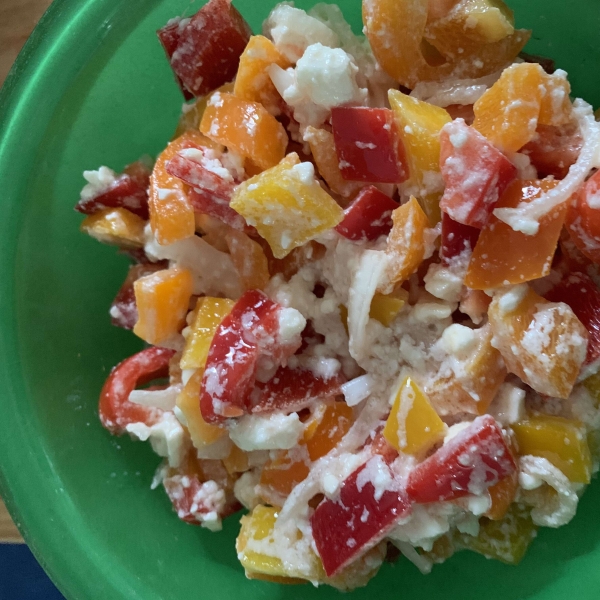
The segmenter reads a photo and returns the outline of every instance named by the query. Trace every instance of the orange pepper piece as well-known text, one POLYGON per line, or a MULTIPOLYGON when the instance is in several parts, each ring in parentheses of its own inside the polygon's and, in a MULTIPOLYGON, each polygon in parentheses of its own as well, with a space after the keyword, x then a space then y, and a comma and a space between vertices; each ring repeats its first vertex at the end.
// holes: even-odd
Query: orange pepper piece
POLYGON ((189 271, 179 268, 175 268, 161 271, 142 277, 134 282, 134 289, 136 304, 138 312, 138 320, 135 325, 133 331, 138 337, 151 344, 158 345, 166 341, 179 332, 185 323, 185 318, 188 311, 189 303, 192 294, 193 280, 189 271))
POLYGON ((540 112, 538 122, 542 125, 560 126, 569 123, 572 118, 572 104, 569 97, 571 88, 564 72, 563 73, 545 74, 544 81, 544 92, 541 99, 540 112))
POLYGON ((487 489, 491 499, 491 507, 484 515, 491 520, 500 520, 504 518, 515 498, 518 487, 518 478, 515 472, 494 484, 487 489))
POLYGON ((356 182, 348 181, 343 178, 339 166, 339 161, 336 150, 333 134, 324 129, 320 129, 308 126, 304 135, 304 139, 309 143, 312 154, 320 175, 325 181, 331 190, 333 192, 347 198, 354 196, 361 188, 363 184, 356 182))
POLYGON ((287 133, 281 124, 259 103, 245 100, 228 93, 216 93, 211 95, 200 124, 200 131, 214 141, 224 145, 250 160, 262 170, 268 169, 278 164, 284 157, 288 141, 287 133))
POLYGON ((393 289, 395 284, 406 280, 410 275, 416 271, 423 260, 425 255, 425 229, 429 227, 429 222, 428 218, 415 198, 411 197, 409 202, 399 207, 392 212, 393 227, 388 237, 386 252, 389 258, 388 281, 381 292, 390 293, 393 289))
POLYGON ((263 290, 269 281, 270 277, 267 258, 260 244, 252 239, 242 232, 230 229, 226 235, 225 238, 231 258, 238 273, 245 290, 256 289, 263 290))
POLYGON ((80 230, 103 243, 115 245, 125 248, 134 248, 143 247, 144 243, 144 231, 145 221, 141 218, 128 210, 124 208, 107 208, 94 213, 86 217, 80 226, 80 230))
MULTIPOLYGON (((411 89, 420 81, 437 81, 451 77, 474 78, 493 73, 512 61, 522 49, 529 38, 530 32, 523 30, 517 30, 498 41, 477 45, 472 49, 456 56, 440 57, 449 59, 442 64, 430 65, 426 59, 440 54, 428 51, 429 56, 425 56, 422 43, 427 25, 429 0, 363 0, 363 20, 367 36, 374 54, 382 68, 392 77, 403 85, 411 89)), ((459 8, 468 12, 469 4, 468 0, 463 0, 459 8)), ((451 31, 452 36, 462 35, 460 31, 451 31)))
POLYGON ((279 108, 281 98, 269 76, 267 70, 270 65, 275 64, 286 70, 291 64, 277 49, 272 41, 261 35, 251 37, 244 51, 241 56, 233 90, 234 95, 244 100, 261 103, 269 112, 276 114, 280 112, 279 108))
POLYGON ((227 471, 231 475, 238 473, 242 473, 249 470, 248 454, 233 444, 230 453, 223 461, 223 463, 227 471))
MULTIPOLYGON (((539 231, 534 235, 528 235, 514 230, 492 214, 482 231, 474 249, 464 283, 471 289, 484 290, 534 280, 549 274, 568 206, 564 203, 554 209, 540 220, 539 231)), ((514 208, 522 202, 527 204, 557 185, 558 181, 549 180, 537 181, 516 180, 510 184, 496 205, 497 208, 514 208)))
POLYGON ((474 103, 474 118, 473 126, 503 152, 516 152, 529 142, 535 135, 543 97, 545 93, 544 83, 546 78, 545 73, 538 63, 523 63, 510 66, 504 70, 499 80, 474 103))
POLYGON ((180 240, 194 236, 195 229, 194 211, 186 196, 186 186, 181 180, 169 174, 166 170, 166 163, 176 155, 180 150, 191 147, 202 146, 215 147, 214 143, 196 130, 189 130, 170 143, 157 159, 150 178, 149 195, 149 207, 151 228, 158 242, 163 245, 168 245, 180 240))
POLYGON ((310 459, 315 461, 328 453, 333 449, 349 430, 353 419, 353 410, 344 402, 335 402, 324 407, 317 411, 316 419, 308 423, 304 434, 304 438, 310 459))
POLYGON ((494 337, 494 344, 501 354, 509 371, 517 375, 527 384, 541 394, 559 398, 568 399, 586 356, 588 332, 566 304, 549 302, 524 285, 496 295, 490 305, 488 312, 489 321, 494 337))

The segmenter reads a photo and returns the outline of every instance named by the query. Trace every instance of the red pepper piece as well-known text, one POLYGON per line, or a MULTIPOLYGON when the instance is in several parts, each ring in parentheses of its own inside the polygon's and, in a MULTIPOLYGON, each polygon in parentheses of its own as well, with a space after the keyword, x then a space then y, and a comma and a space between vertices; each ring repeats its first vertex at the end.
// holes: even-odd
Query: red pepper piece
POLYGON ((374 186, 369 186, 362 189, 350 204, 344 211, 344 220, 335 228, 341 235, 353 241, 376 241, 380 236, 389 234, 393 224, 391 214, 400 205, 374 186))
POLYGON ((157 347, 150 347, 126 359, 113 368, 101 391, 99 405, 99 414, 102 425, 114 435, 124 434, 127 425, 133 423, 143 423, 148 426, 152 426, 159 421, 164 411, 156 408, 146 407, 129 401, 129 395, 138 386, 156 379, 167 377, 169 373, 169 362, 175 351, 157 347))
POLYGON ((546 295, 546 299, 552 302, 563 302, 570 306, 573 311, 589 333, 586 359, 584 363, 585 366, 592 364, 600 358, 600 291, 591 278, 582 273, 572 273, 565 278, 546 295))
POLYGON ((241 297, 216 330, 208 353, 200 397, 200 406, 203 418, 209 423, 219 423, 228 418, 241 416, 246 410, 246 401, 253 388, 259 359, 263 360, 267 365, 277 366, 296 351, 301 343, 301 338, 284 343, 280 340, 278 316, 282 307, 257 290, 249 290, 241 297))
POLYGON ((413 502, 424 503, 451 500, 473 494, 478 495, 505 477, 512 474, 516 469, 516 464, 510 449, 505 440, 501 429, 493 417, 485 415, 476 419, 466 428, 446 443, 432 455, 414 468, 408 476, 407 493, 413 502))
POLYGON ((440 203, 442 210, 460 223, 479 228, 484 226, 496 203, 508 185, 517 175, 517 168, 478 131, 466 125, 464 119, 458 119, 445 125, 440 134, 440 166, 445 185, 444 193, 440 203))
POLYGON ((394 526, 399 519, 408 516, 411 510, 410 502, 405 492, 400 486, 389 466, 381 456, 377 455, 355 471, 342 483, 338 500, 327 499, 320 503, 311 518, 312 531, 318 553, 328 576, 336 574, 348 564, 380 541, 394 526))
POLYGON ((565 224, 573 241, 582 253, 596 264, 600 264, 600 171, 596 171, 575 195, 567 213, 565 224))
POLYGON ((404 147, 397 133, 397 128, 391 110, 384 108, 346 107, 333 107, 331 120, 334 138, 341 173, 345 180, 378 183, 400 183, 409 178, 404 147))
POLYGON ((458 256, 466 250, 472 252, 479 237, 480 233, 479 229, 458 222, 454 220, 446 213, 442 213, 442 229, 440 255, 444 264, 449 264, 452 258, 458 256))
MULTIPOLYGON (((157 31, 158 38, 167 56, 170 60, 179 43, 181 33, 188 22, 188 19, 183 19, 180 17, 175 17, 169 21, 166 25, 157 31)), ((186 101, 191 99, 195 96, 188 91, 180 78, 175 73, 174 76, 183 94, 186 101)))
POLYGON ((276 410, 297 411, 318 400, 322 400, 341 394, 341 385, 346 381, 341 374, 328 378, 316 375, 311 370, 299 368, 280 367, 269 381, 265 383, 257 383, 249 398, 249 412, 254 413, 272 412, 276 410))
POLYGON ((121 207, 125 208, 143 219, 149 219, 148 202, 148 193, 150 170, 141 160, 126 166, 122 174, 118 175, 113 183, 106 189, 92 198, 82 199, 75 205, 75 210, 84 214, 91 214, 107 208, 116 208, 121 207))
POLYGON ((238 11, 231 4, 231 0, 211 0, 190 18, 177 21, 171 21, 157 33, 169 58, 172 69, 185 90, 197 97, 202 96, 230 81, 235 77, 239 64, 239 59, 247 44, 252 33, 249 26, 238 11))

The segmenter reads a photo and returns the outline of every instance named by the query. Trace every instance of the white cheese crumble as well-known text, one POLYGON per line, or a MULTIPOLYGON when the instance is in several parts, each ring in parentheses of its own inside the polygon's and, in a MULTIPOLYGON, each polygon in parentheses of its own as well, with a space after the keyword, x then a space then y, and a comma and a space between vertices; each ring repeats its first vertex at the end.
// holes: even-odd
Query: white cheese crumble
POLYGON ((116 173, 111 169, 105 166, 101 166, 98 170, 87 170, 83 172, 83 176, 88 183, 81 189, 80 197, 82 201, 90 200, 108 191, 115 182, 117 177, 116 173))
POLYGON ((262 450, 291 449, 297 444, 304 427, 296 412, 286 415, 279 413, 274 413, 267 415, 246 415, 232 422, 229 427, 230 438, 239 448, 245 451, 262 450))
POLYGON ((518 422, 524 419, 526 415, 525 406, 525 401, 526 391, 509 382, 505 382, 500 387, 489 409, 490 414, 500 423, 505 426, 518 422))
POLYGON ((133 390, 128 397, 129 401, 140 405, 163 410, 168 411, 174 410, 177 398, 182 389, 182 385, 172 385, 163 390, 133 390))

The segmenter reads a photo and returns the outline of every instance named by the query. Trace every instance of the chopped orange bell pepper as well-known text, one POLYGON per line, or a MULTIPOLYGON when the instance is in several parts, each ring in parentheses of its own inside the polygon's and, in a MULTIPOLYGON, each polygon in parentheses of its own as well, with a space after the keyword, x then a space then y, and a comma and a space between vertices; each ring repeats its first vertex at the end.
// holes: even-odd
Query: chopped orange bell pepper
POLYGON ((185 418, 187 427, 193 444, 196 449, 200 450, 216 442, 227 435, 227 430, 223 427, 206 423, 203 418, 200 410, 199 399, 203 369, 199 369, 191 377, 177 398, 176 405, 183 414, 185 418))
POLYGON ((268 169, 275 166, 283 159, 288 142, 288 137, 284 128, 261 104, 241 99, 232 94, 216 92, 210 98, 200 124, 200 131, 214 141, 223 145, 249 159, 262 170, 268 169))
POLYGON ((244 182, 238 186, 231 201, 230 206, 245 218, 249 224, 255 226, 261 236, 268 242, 275 258, 283 258, 295 248, 303 245, 321 233, 339 224, 344 216, 342 209, 329 194, 322 189, 314 177, 314 166, 310 163, 300 163, 298 155, 294 153, 289 155, 278 165, 244 182))
POLYGON ((518 487, 518 478, 516 473, 511 474, 494 485, 489 487, 488 491, 491 501, 491 506, 485 514, 487 518, 497 521, 503 519, 506 515, 512 502, 514 501, 518 487))
POLYGON ((472 125, 503 152, 516 152, 531 140, 535 135, 544 92, 545 73, 538 63, 522 63, 511 66, 504 70, 499 80, 474 103, 475 120, 472 125))
MULTIPOLYGON (((212 94, 195 99, 193 103, 184 104, 173 138, 175 140, 187 131, 191 130, 198 131, 200 123, 206 107, 208 100, 212 94)), ((219 88, 216 92, 228 93, 233 91, 234 83, 227 83, 219 88)))
MULTIPOLYGON (((473 253, 465 279, 465 283, 470 289, 486 290, 533 280, 549 275, 561 230, 566 217, 567 203, 558 206, 540 220, 538 232, 534 235, 529 235, 516 231, 492 214, 481 232, 473 253)), ((497 208, 514 208, 522 202, 529 203, 542 194, 556 186, 558 182, 550 180, 534 181, 517 180, 510 184, 496 205, 497 208)))
POLYGON ((138 319, 133 330, 135 334, 150 344, 159 345, 178 333, 184 324, 192 292, 193 283, 192 276, 189 271, 179 268, 166 269, 143 277, 134 282, 134 290, 138 315, 138 319))
POLYGON ((238 473, 242 473, 250 469, 249 465, 248 454, 233 444, 229 455, 222 461, 227 471, 231 475, 238 473))
POLYGON ((500 351, 509 371, 516 374, 526 383, 542 394, 565 399, 569 397, 586 356, 588 332, 577 318, 570 307, 566 304, 549 302, 527 287, 523 286, 495 296, 490 305, 488 312, 489 322, 493 331, 495 347, 500 351))
POLYGON ((245 290, 256 289, 263 290, 269 281, 270 277, 267 258, 260 244, 252 239, 242 232, 232 229, 226 234, 225 238, 231 258, 238 273, 245 290))
POLYGON ((292 65, 277 49, 272 41, 261 35, 251 37, 241 57, 233 91, 234 95, 244 100, 261 103, 272 114, 279 114, 279 106, 282 101, 280 96, 271 80, 267 71, 270 65, 275 64, 285 70, 292 65))
POLYGON ((202 297, 198 300, 190 326, 180 364, 181 369, 193 369, 204 368, 212 340, 216 330, 221 322, 234 306, 235 302, 229 299, 206 297, 202 297))
POLYGON ((141 218, 124 208, 107 208, 87 216, 81 224, 79 229, 103 243, 115 245, 125 248, 136 248, 143 247, 144 243, 144 231, 145 221, 141 218))
POLYGON ((520 455, 531 455, 545 458, 560 470, 573 482, 586 484, 590 482, 592 467, 591 453, 588 445, 584 426, 579 422, 559 417, 539 414, 511 426, 515 434, 520 455))
POLYGON ((443 438, 446 429, 445 425, 436 412, 423 392, 411 378, 407 376, 397 389, 391 411, 383 430, 383 435, 390 445, 399 451, 413 455, 419 455, 423 454, 443 438))
POLYGON ((564 72, 561 74, 544 74, 544 91, 541 100, 540 113, 538 121, 540 125, 560 126, 568 123, 572 118, 572 104, 569 97, 570 96, 571 88, 564 72))

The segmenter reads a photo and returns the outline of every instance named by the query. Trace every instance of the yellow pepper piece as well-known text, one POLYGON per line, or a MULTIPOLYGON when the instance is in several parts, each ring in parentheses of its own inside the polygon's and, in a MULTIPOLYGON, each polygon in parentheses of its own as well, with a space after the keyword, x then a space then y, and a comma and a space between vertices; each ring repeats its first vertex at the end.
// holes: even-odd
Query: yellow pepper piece
POLYGON ((236 542, 236 548, 240 562, 247 572, 263 574, 273 577, 288 577, 306 579, 317 581, 325 579, 325 574, 320 559, 310 550, 306 551, 308 555, 301 561, 307 565, 306 569, 298 569, 288 562, 284 562, 279 558, 253 550, 247 546, 252 546, 253 542, 260 542, 267 539, 272 535, 277 519, 277 508, 259 505, 248 515, 241 518, 241 530, 236 542))
POLYGON ((235 304, 234 300, 210 297, 202 297, 198 299, 193 321, 190 326, 180 364, 180 369, 196 369, 204 367, 213 337, 220 323, 231 310, 235 304))
POLYGON ((272 41, 261 35, 251 37, 244 51, 241 56, 233 90, 234 95, 242 99, 260 103, 268 110, 274 114, 278 114, 281 98, 270 78, 267 70, 270 65, 276 64, 284 70, 292 65, 277 49, 272 41))
POLYGON ((296 153, 287 156, 280 164, 250 179, 238 186, 229 205, 245 218, 249 224, 255 226, 259 233, 269 244, 275 258, 283 258, 295 248, 303 245, 321 233, 338 225, 344 217, 343 209, 321 188, 314 176, 314 166, 310 163, 301 163, 296 153))
POLYGON ((178 333, 184 324, 192 292, 193 282, 192 275, 185 269, 174 268, 166 270, 162 270, 141 278, 134 282, 134 291, 138 314, 138 320, 134 327, 133 332, 139 337, 150 344, 159 345, 178 333))
POLYGON ((106 208, 86 217, 80 226, 81 231, 103 243, 115 245, 126 248, 144 247, 144 231, 145 221, 125 208, 106 208))
POLYGON ((425 230, 429 225, 429 221, 416 199, 412 196, 409 202, 395 209, 392 213, 393 226, 388 238, 386 252, 389 257, 388 280, 380 291, 389 292, 398 283, 404 281, 418 269, 425 256, 425 230))
POLYGON ((451 117, 446 110, 402 93, 396 90, 390 90, 388 94, 391 107, 398 127, 398 131, 405 148, 409 169, 408 185, 416 186, 419 190, 425 186, 426 178, 431 177, 430 173, 440 173, 440 146, 439 135, 443 126, 451 121, 451 117))
POLYGON ((376 293, 371 302, 369 317, 377 320, 386 327, 389 327, 406 303, 406 298, 376 293))
POLYGON ((519 508, 517 504, 513 504, 508 512, 502 520, 494 521, 483 518, 480 522, 479 536, 475 537, 465 534, 456 534, 455 539, 457 546, 472 550, 485 556, 512 565, 518 564, 523 557, 529 545, 536 535, 536 527, 533 523, 528 513, 519 508))
POLYGON ((545 458, 564 473, 567 478, 573 482, 586 484, 590 482, 592 465, 590 450, 587 442, 585 429, 581 423, 560 417, 543 415, 536 415, 511 426, 515 434, 521 456, 528 455, 539 456, 545 458))
POLYGON ((189 380, 177 398, 176 404, 185 417, 188 430, 193 444, 195 448, 201 449, 214 443, 226 435, 227 435, 227 430, 219 426, 206 423, 203 418, 200 410, 199 401, 203 369, 198 369, 189 380))
POLYGON ((425 395, 411 378, 407 377, 401 384, 397 390, 391 411, 383 430, 383 434, 388 443, 399 451, 413 455, 418 455, 424 453, 443 437, 446 429, 445 425, 433 408, 425 395))

